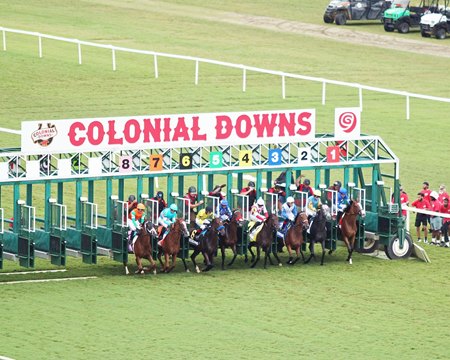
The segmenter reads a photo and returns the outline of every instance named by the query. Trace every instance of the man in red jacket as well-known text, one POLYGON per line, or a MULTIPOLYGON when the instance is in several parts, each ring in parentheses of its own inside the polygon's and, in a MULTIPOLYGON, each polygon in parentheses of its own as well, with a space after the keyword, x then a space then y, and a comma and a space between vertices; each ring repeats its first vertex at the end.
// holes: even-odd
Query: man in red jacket
MULTIPOLYGON (((417 212, 416 217, 415 224, 418 242, 421 242, 420 231, 420 226, 423 225, 424 237, 424 243, 428 243, 427 236, 428 230, 427 226, 428 222, 428 216, 419 212, 417 212)), ((430 210, 430 203, 425 199, 424 192, 422 191, 418 193, 418 199, 415 200, 411 205, 421 210, 430 210)))

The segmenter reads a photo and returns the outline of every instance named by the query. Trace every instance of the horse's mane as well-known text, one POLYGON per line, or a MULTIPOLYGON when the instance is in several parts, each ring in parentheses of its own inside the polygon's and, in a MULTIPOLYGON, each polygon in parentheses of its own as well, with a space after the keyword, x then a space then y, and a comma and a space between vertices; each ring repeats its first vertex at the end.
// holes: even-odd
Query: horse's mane
POLYGON ((345 212, 343 213, 349 213, 350 210, 353 204, 353 200, 349 200, 351 201, 349 203, 343 211, 345 212))

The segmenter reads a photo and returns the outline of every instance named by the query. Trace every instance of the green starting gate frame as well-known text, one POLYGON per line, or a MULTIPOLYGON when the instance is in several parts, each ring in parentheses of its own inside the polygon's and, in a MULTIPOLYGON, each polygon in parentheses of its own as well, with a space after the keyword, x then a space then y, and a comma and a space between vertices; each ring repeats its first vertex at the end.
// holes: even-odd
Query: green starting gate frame
MULTIPOLYGON (((393 189, 394 204, 399 204, 399 160, 379 136, 362 136, 357 139, 341 141, 328 134, 323 134, 310 141, 293 143, 230 145, 138 150, 104 151, 84 153, 56 153, 41 155, 29 155, 10 150, 0 153, 0 169, 6 169, 6 173, 0 175, 0 206, 12 215, 13 220, 6 220, 12 228, 3 232, 4 253, 16 254, 22 266, 33 267, 35 248, 49 256, 54 264, 65 265, 65 255, 79 252, 86 263, 96 263, 96 254, 108 254, 118 261, 124 262, 128 257, 126 240, 127 234, 126 220, 123 215, 126 210, 125 181, 132 181, 139 201, 144 203, 150 199, 144 194, 153 194, 160 188, 156 185, 165 179, 166 200, 170 203, 181 200, 191 184, 202 190, 212 189, 216 183, 227 183, 225 195, 237 204, 242 202, 235 190, 244 188, 244 175, 251 174, 255 180, 258 197, 263 196, 264 184, 268 187, 272 184, 276 174, 282 171, 286 173, 284 186, 288 195, 297 196, 292 180, 304 173, 311 174, 312 185, 323 190, 337 178, 355 194, 361 188, 367 197, 362 201, 366 211, 366 218, 360 232, 359 247, 369 251, 374 249, 365 247, 368 234, 372 234, 373 244, 384 244, 394 258, 393 243, 399 241, 401 249, 407 239, 403 219, 392 205, 386 187, 393 189), (35 208, 43 210, 44 217, 36 220, 42 227, 33 230, 23 220, 26 211, 33 212, 35 208), (150 160, 157 155, 162 161, 162 167, 155 169, 150 160), (105 204, 106 214, 97 214, 97 203, 105 204), (38 198, 32 188, 36 185, 44 186, 38 198), (124 173, 122 159, 133 160, 124 173), (2 189, 8 190, 12 202, 4 204, 6 196, 2 189), (187 176, 194 178, 196 183, 184 184, 187 176), (104 197, 100 199, 97 190, 99 186, 103 188, 104 197), (74 191, 64 191, 69 183, 73 184, 74 191), (67 214, 70 207, 75 214, 71 216, 67 214), (61 225, 67 219, 72 225, 61 225), (25 189, 25 200, 20 199, 25 189), (42 164, 37 171, 35 164, 42 164), (216 155, 221 153, 219 163, 216 155)), ((239 252, 245 254, 247 244, 243 240, 239 252)), ((187 258, 188 246, 183 243, 183 256, 187 258)), ((199 190, 199 199, 208 199, 199 190)), ((242 228, 242 239, 247 231, 242 228)), ((337 234, 330 234, 334 241, 337 234)))

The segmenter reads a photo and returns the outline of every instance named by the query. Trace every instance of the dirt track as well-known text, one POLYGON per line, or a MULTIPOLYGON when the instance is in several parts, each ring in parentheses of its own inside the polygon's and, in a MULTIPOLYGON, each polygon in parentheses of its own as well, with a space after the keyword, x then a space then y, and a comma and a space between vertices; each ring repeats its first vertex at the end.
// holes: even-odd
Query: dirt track
MULTIPOLYGON (((450 57, 450 46, 441 44, 435 39, 427 39, 425 41, 406 39, 396 32, 396 36, 380 35, 351 29, 350 26, 325 25, 316 25, 294 21, 290 21, 268 17, 238 14, 238 13, 221 12, 219 16, 212 17, 207 14, 197 13, 197 17, 213 21, 220 21, 233 24, 242 25, 288 33, 305 35, 349 43, 357 43, 365 45, 429 55, 444 57, 450 57)), ((441 41, 447 43, 450 39, 441 41)))

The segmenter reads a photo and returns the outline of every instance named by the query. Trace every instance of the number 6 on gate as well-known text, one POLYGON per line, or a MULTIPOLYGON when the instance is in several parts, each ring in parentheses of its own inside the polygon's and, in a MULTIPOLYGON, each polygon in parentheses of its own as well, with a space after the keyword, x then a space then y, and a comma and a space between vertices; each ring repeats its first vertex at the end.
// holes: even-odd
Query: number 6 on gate
POLYGON ((298 155, 298 163, 301 164, 310 164, 311 162, 311 149, 308 147, 304 147, 306 148, 299 148, 298 155))

